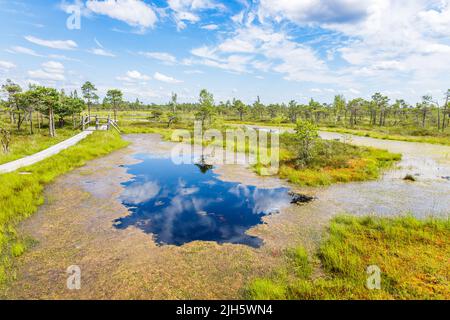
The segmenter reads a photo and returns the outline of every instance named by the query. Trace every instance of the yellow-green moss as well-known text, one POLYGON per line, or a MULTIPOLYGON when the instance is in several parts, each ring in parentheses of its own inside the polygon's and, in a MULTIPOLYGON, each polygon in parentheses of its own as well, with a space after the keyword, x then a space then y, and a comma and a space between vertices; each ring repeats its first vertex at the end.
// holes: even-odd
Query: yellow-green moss
POLYGON ((315 268, 322 268, 326 275, 314 279, 307 277, 287 265, 282 267, 285 271, 263 279, 257 279, 248 286, 248 296, 253 299, 450 299, 450 219, 422 221, 411 217, 385 218, 339 216, 331 222, 328 239, 322 244, 316 257, 321 260, 315 264, 315 268), (368 275, 367 268, 374 265, 381 269, 381 290, 369 290, 366 286, 368 275))

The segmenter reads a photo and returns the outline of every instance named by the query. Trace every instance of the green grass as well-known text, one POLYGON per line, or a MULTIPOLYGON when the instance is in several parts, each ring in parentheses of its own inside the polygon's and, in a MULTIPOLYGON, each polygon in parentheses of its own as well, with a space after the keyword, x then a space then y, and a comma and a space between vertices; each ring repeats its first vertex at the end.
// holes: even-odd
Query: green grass
POLYGON ((227 124, 234 125, 232 124, 241 125, 252 125, 259 126, 257 125, 264 126, 278 127, 285 128, 295 128, 296 125, 292 123, 278 122, 270 120, 260 121, 253 121, 245 120, 247 121, 233 120, 226 120, 225 123, 227 124))
POLYGON ((48 148, 73 136, 78 132, 73 130, 67 129, 57 129, 57 136, 53 138, 49 136, 46 130, 42 129, 42 133, 35 133, 34 135, 30 135, 24 132, 18 133, 14 131, 12 133, 12 138, 9 153, 4 153, 0 150, 0 164, 2 164, 16 160, 36 153, 48 148))
POLYGON ((21 255, 26 250, 26 244, 24 240, 19 237, 16 228, 19 223, 36 212, 37 208, 44 202, 43 191, 44 187, 59 176, 85 164, 89 160, 105 155, 115 150, 126 146, 128 143, 121 139, 120 135, 113 132, 95 132, 89 136, 78 144, 50 158, 29 167, 19 170, 30 174, 22 175, 16 172, 0 175, 0 283, 5 282, 11 275, 11 270, 13 262, 13 257, 21 255))
MULTIPOLYGON (((401 159, 401 155, 390 153, 384 150, 355 146, 335 141, 319 140, 316 144, 312 163, 305 168, 299 168, 295 163, 296 143, 293 134, 285 133, 280 136, 280 168, 278 174, 281 178, 286 179, 290 182, 302 186, 323 186, 338 183, 372 180, 379 178, 382 171, 401 159)), ((122 122, 121 127, 122 132, 127 134, 150 133, 160 134, 164 140, 171 141, 172 135, 175 129, 185 129, 190 131, 193 138, 193 128, 185 123, 178 123, 173 128, 169 128, 163 123, 135 122, 122 122)), ((268 150, 250 145, 247 140, 245 143, 235 143, 234 150, 257 155, 261 163, 270 163, 270 147, 268 150)), ((252 168, 259 174, 267 173, 267 165, 257 164, 252 168)), ((225 137, 225 130, 233 129, 224 124, 220 129, 225 137)), ((211 142, 212 145, 220 146, 217 142, 211 142)), ((189 143, 195 143, 192 139, 189 143)), ((225 147, 224 141, 221 146, 225 147)))
POLYGON ((365 148, 359 157, 349 157, 345 165, 336 167, 329 166, 321 167, 305 168, 298 169, 286 164, 281 164, 279 174, 281 178, 286 179, 290 182, 302 186, 324 186, 336 183, 346 183, 356 181, 365 181, 378 179, 383 170, 387 168, 393 163, 401 159, 400 154, 393 154, 386 151, 370 148, 365 148))
MULTIPOLYGON (((437 130, 412 128, 394 127, 374 127, 348 128, 329 126, 330 127, 321 126, 319 130, 324 131, 351 134, 361 136, 385 140, 392 140, 410 142, 417 142, 435 144, 450 145, 450 133, 448 128, 445 132, 438 132, 437 130)), ((273 121, 237 121, 226 121, 226 123, 231 124, 253 125, 270 126, 284 128, 294 128, 296 125, 289 123, 277 123, 273 121)))
POLYGON ((272 275, 252 281, 247 288, 248 298, 255 299, 366 299, 450 299, 450 219, 431 219, 422 221, 412 217, 388 218, 338 216, 331 223, 327 239, 323 243, 315 256, 309 259, 304 257, 304 250, 300 248, 294 249, 301 252, 300 264, 297 257, 288 253, 286 257, 287 263, 272 275), (369 290, 366 286, 368 276, 367 268, 374 265, 381 269, 381 290, 369 290), (322 271, 322 275, 313 277, 310 270, 314 268, 322 271), (292 267, 293 262, 298 268, 292 267))
MULTIPOLYGON (((402 133, 393 133, 378 131, 374 131, 375 129, 368 130, 366 129, 360 129, 338 128, 325 128, 323 127, 319 130, 332 132, 349 134, 379 139, 386 140, 392 140, 410 142, 415 142, 435 144, 450 145, 450 135, 448 134, 440 133, 436 135, 422 135, 423 133, 416 132, 412 131, 406 131, 402 133), (415 133, 417 135, 411 135, 415 133)), ((427 131, 423 134, 430 134, 432 133, 427 131)))
POLYGON ((167 125, 163 124, 156 123, 142 122, 123 122, 120 126, 121 132, 125 134, 160 134, 164 140, 169 141, 171 140, 171 137, 174 130, 173 128, 167 128, 167 125))
POLYGON ((324 186, 336 183, 345 183, 355 181, 364 181, 377 179, 384 169, 388 168, 397 161, 401 160, 401 155, 391 153, 387 151, 373 148, 355 146, 337 141, 317 140, 312 150, 312 158, 307 165, 298 164, 296 154, 300 148, 296 142, 293 134, 285 133, 280 136, 280 163, 279 176, 294 184, 302 186, 324 186))
MULTIPOLYGON (((355 128, 335 127, 332 125, 328 126, 322 126, 319 130, 332 132, 352 134, 386 140, 392 140, 412 142, 418 142, 435 144, 450 145, 450 127, 445 133, 439 132, 435 129, 424 129, 413 127, 409 128, 405 128, 401 126, 391 127, 359 127, 355 128)), ((294 128, 295 124, 268 119, 261 121, 253 121, 247 120, 243 121, 235 120, 221 120, 226 125, 254 125, 278 127, 287 129, 294 128)), ((129 127, 130 121, 127 121, 128 118, 147 120, 153 112, 149 111, 121 111, 117 113, 121 124, 129 127)), ((153 132, 147 132, 149 127, 159 126, 157 124, 146 121, 139 122, 135 121, 131 126, 138 127, 140 129, 128 129, 124 132, 135 133, 155 133, 153 132)), ((182 118, 186 120, 193 121, 192 114, 182 114, 182 118)), ((111 113, 110 112, 104 111, 97 114, 105 116, 111 113)))

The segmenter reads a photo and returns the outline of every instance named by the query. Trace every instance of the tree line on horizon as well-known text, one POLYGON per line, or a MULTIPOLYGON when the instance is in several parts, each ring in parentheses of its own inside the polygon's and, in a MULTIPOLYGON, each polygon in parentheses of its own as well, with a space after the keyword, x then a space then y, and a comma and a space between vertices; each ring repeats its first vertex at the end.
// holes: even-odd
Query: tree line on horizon
POLYGON ((348 100, 342 95, 336 95, 332 103, 321 103, 313 99, 307 104, 300 104, 293 100, 288 103, 270 104, 264 105, 259 97, 250 105, 234 98, 225 102, 215 103, 213 95, 205 89, 201 90, 198 103, 178 103, 178 94, 172 94, 171 101, 164 105, 152 104, 145 104, 137 99, 132 102, 124 100, 124 96, 121 90, 115 89, 108 90, 101 103, 97 88, 89 81, 83 84, 80 95, 76 89, 69 93, 53 88, 35 85, 31 85, 24 91, 19 85, 8 79, 0 88, 6 98, 1 100, 1 108, 9 117, 9 122, 20 131, 23 123, 27 122, 31 135, 36 124, 39 129, 46 119, 50 136, 56 136, 56 117, 59 125, 63 126, 68 118, 72 118, 73 128, 77 127, 80 114, 85 113, 90 116, 94 111, 109 110, 113 112, 115 121, 118 117, 118 112, 123 110, 134 111, 151 111, 154 119, 158 120, 163 114, 168 119, 169 125, 177 120, 180 114, 192 114, 202 122, 212 121, 213 117, 218 116, 228 120, 269 122, 277 124, 286 123, 295 123, 299 120, 304 120, 319 125, 354 127, 358 126, 397 127, 411 126, 421 128, 430 128, 442 131, 449 127, 450 117, 450 88, 444 94, 444 104, 440 104, 429 95, 423 97, 421 102, 412 105, 401 99, 392 101, 386 96, 380 93, 375 93, 370 100, 359 98, 348 100))

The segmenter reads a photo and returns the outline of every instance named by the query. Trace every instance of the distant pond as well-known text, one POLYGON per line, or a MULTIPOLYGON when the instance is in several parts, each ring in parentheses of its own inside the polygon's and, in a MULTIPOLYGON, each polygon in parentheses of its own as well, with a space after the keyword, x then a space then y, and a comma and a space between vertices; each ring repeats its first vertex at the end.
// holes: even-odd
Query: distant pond
POLYGON ((115 227, 119 229, 125 229, 131 226, 138 228, 149 234, 153 234, 156 242, 160 245, 175 245, 179 246, 194 241, 214 241, 221 244, 226 243, 241 244, 253 247, 259 247, 263 244, 260 238, 246 234, 246 231, 259 224, 263 223, 263 217, 267 215, 277 213, 282 209, 290 205, 292 199, 287 188, 263 189, 238 183, 221 181, 213 172, 211 166, 199 165, 176 165, 169 159, 156 158, 151 155, 138 155, 137 158, 143 162, 127 167, 128 173, 134 175, 133 179, 123 184, 125 190, 121 197, 121 202, 130 210, 130 215, 116 220, 115 227))

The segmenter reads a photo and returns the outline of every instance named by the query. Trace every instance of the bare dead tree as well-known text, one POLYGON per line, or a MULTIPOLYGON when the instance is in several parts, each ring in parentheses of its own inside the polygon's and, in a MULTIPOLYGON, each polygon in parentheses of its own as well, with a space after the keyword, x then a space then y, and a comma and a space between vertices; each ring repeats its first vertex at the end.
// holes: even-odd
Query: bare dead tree
POLYGON ((3 128, 0 128, 0 139, 3 153, 9 153, 10 149, 11 138, 11 134, 10 131, 3 128))

